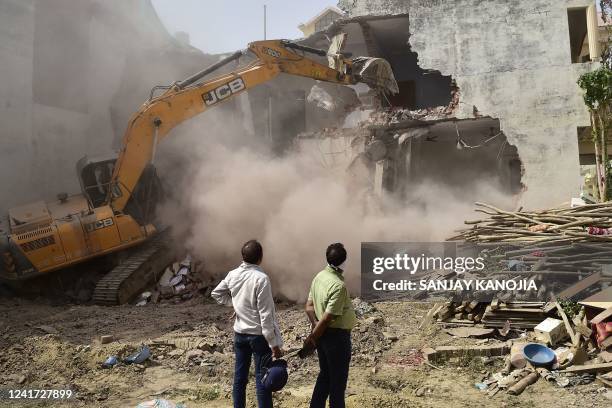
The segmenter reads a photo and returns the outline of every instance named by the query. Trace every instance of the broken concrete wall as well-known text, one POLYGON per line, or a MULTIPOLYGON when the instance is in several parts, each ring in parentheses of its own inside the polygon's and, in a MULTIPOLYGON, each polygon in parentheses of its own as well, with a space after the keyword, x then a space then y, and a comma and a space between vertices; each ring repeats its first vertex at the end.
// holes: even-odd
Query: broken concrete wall
POLYGON ((448 105, 451 99, 451 78, 442 76, 439 72, 427 72, 418 65, 418 55, 410 50, 409 15, 396 15, 394 16, 371 16, 341 21, 336 24, 339 30, 347 34, 347 38, 343 50, 350 52, 356 56, 367 56, 384 58, 390 63, 394 71, 395 77, 400 89, 400 95, 391 96, 388 98, 391 105, 412 109, 420 109, 428 107, 448 105))
POLYGON ((167 32, 158 18, 149 0, 2 0, 0 4, 0 118, 0 211, 33 200, 48 199, 63 191, 71 193, 80 191, 75 169, 76 161, 84 155, 104 154, 116 148, 130 116, 148 96, 151 85, 167 84, 201 68, 207 60, 202 53, 179 43, 167 32))
POLYGON ((410 207, 427 203, 415 191, 422 191, 421 187, 444 190, 449 196, 464 203, 483 200, 485 196, 503 197, 505 204, 515 203, 514 197, 522 190, 520 161, 515 147, 508 143, 497 119, 483 117, 459 120, 453 118, 430 120, 409 120, 395 123, 363 125, 353 128, 333 129, 301 134, 296 143, 296 148, 301 154, 309 157, 327 171, 338 176, 343 174, 351 176, 351 182, 383 199, 380 203, 388 203, 387 198, 393 197, 395 202, 410 207))
POLYGON ((417 53, 420 67, 439 71, 455 80, 460 92, 460 101, 456 113, 459 118, 473 117, 475 107, 481 114, 500 119, 501 127, 510 144, 516 145, 524 168, 523 184, 527 187, 522 197, 523 204, 533 208, 560 204, 579 194, 581 184, 578 156, 577 127, 589 125, 588 114, 575 81, 580 74, 594 68, 592 63, 572 64, 567 19, 567 8, 584 7, 594 2, 585 0, 570 0, 566 1, 526 0, 507 1, 503 0, 459 0, 451 2, 438 0, 341 0, 338 4, 352 16, 369 15, 408 14, 410 22, 410 47, 417 53))

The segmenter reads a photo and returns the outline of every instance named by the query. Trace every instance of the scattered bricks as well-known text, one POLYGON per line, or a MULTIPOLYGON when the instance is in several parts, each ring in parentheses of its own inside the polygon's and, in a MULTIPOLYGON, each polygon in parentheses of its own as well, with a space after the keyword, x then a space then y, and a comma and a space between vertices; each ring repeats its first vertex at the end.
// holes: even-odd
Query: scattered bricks
POLYGON ((423 349, 423 353, 428 362, 434 363, 462 357, 481 357, 502 356, 509 353, 511 345, 508 343, 499 343, 501 344, 489 345, 467 346, 441 346, 434 349, 428 348, 423 349))
POLYGON ((112 335, 102 335, 100 338, 101 345, 102 344, 106 344, 110 343, 114 341, 114 336, 112 335))
POLYGON ((185 360, 198 359, 202 357, 205 353, 203 350, 197 349, 191 349, 193 350, 188 350, 185 354, 185 360))

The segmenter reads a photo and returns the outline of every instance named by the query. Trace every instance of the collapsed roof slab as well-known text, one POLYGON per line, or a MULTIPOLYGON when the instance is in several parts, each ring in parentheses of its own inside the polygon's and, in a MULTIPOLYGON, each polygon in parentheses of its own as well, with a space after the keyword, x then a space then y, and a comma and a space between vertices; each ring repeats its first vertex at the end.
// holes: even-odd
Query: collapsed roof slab
POLYGON ((380 164, 386 164, 385 189, 400 198, 409 196, 413 186, 423 183, 439 186, 469 200, 482 195, 483 187, 515 199, 522 191, 522 165, 515 146, 511 145, 501 130, 499 120, 491 117, 460 119, 459 118, 410 119, 393 123, 375 123, 347 129, 328 129, 321 132, 303 134, 297 139, 298 149, 301 153, 310 155, 331 172, 347 172, 355 176, 355 183, 375 183, 374 173, 380 164))

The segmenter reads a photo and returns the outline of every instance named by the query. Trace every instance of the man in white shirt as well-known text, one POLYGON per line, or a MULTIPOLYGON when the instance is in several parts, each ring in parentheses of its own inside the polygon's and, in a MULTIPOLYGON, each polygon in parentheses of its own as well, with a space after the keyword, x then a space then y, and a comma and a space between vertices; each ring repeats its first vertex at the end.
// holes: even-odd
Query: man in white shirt
POLYGON ((211 296, 219 303, 228 306, 233 306, 236 317, 234 325, 234 348, 236 357, 233 389, 232 393, 234 408, 244 408, 246 404, 246 387, 251 359, 254 355, 256 378, 256 391, 259 408, 272 408, 272 396, 270 391, 266 391, 262 384, 264 369, 271 361, 273 357, 279 359, 282 355, 282 340, 276 317, 274 301, 269 278, 259 266, 263 258, 263 252, 261 244, 255 240, 250 240, 243 245, 242 250, 243 263, 237 268, 231 271, 227 275, 212 292, 211 296))

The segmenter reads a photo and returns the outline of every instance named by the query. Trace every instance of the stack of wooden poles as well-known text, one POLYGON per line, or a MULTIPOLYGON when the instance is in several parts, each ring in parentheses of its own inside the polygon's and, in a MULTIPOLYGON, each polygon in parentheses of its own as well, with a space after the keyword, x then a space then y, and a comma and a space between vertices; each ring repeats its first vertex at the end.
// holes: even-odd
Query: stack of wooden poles
POLYGON ((449 240, 462 240, 479 243, 498 242, 516 242, 551 243, 568 241, 573 242, 612 242, 612 202, 585 205, 572 208, 559 208, 536 211, 506 211, 484 203, 477 202, 475 211, 486 214, 488 218, 464 222, 472 227, 458 230, 458 234, 449 240))

